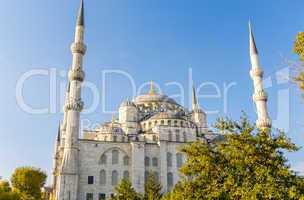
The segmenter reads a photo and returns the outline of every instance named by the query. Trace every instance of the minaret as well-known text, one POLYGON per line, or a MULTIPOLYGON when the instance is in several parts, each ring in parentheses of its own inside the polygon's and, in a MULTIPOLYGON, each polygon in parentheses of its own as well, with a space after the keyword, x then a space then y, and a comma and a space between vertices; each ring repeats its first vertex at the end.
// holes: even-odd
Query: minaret
POLYGON ((256 106, 257 114, 258 120, 257 118, 256 125, 258 129, 264 130, 270 128, 271 128, 272 125, 271 120, 268 114, 267 105, 267 95, 264 89, 263 82, 263 71, 260 65, 259 60, 258 53, 253 34, 251 26, 251 24, 249 21, 249 26, 250 48, 250 58, 252 67, 250 71, 250 74, 253 81, 254 87, 253 101, 254 101, 256 106))
POLYGON ((84 73, 82 69, 83 57, 86 51, 86 47, 84 43, 84 9, 83 0, 81 0, 81 3, 77 19, 77 21, 74 41, 71 46, 71 50, 73 57, 72 65, 71 66, 68 77, 69 79, 69 83, 68 92, 69 96, 65 106, 66 113, 65 138, 63 155, 61 168, 60 171, 59 185, 58 189, 57 198, 59 200, 77 200, 78 182, 78 153, 79 149, 78 147, 78 143, 80 128, 80 113, 83 108, 83 103, 81 99, 81 85, 84 79, 84 73))
POLYGON ((193 82, 192 91, 192 121, 197 125, 198 129, 198 134, 204 133, 207 127, 207 123, 206 114, 202 109, 200 109, 197 98, 194 84, 193 82))
MULTIPOLYGON (((53 164, 52 171, 52 187, 55 188, 57 187, 57 182, 58 166, 59 154, 60 148, 61 136, 61 132, 60 121, 59 123, 57 135, 54 146, 53 164)), ((55 193, 52 193, 52 196, 57 196, 53 194, 55 193)))
POLYGON ((194 83, 193 82, 192 89, 192 110, 197 110, 199 108, 197 99, 196 94, 194 83))

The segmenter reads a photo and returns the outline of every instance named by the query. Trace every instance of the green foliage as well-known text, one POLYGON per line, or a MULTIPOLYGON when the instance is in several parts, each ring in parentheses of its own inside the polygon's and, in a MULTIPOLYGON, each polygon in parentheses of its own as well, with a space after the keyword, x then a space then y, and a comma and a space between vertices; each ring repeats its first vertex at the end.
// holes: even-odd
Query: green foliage
POLYGON ((9 182, 7 181, 0 181, 0 192, 11 192, 11 188, 9 182))
POLYGON ((0 200, 19 200, 20 198, 20 197, 17 192, 13 191, 12 190, 10 186, 9 182, 5 181, 0 181, 0 200))
MULTIPOLYGON (((304 62, 304 32, 299 32, 297 36, 296 41, 294 43, 294 52, 299 55, 300 61, 304 62)), ((295 80, 298 84, 300 88, 300 89, 304 90, 304 72, 302 68, 300 69, 298 69, 298 73, 296 77, 295 76, 295 80)), ((303 68, 303 65, 302 66, 303 68)))
POLYGON ((143 199, 146 200, 160 200, 162 196, 161 191, 162 188, 160 183, 157 182, 156 177, 152 174, 154 173, 149 173, 149 175, 147 179, 147 183, 145 185, 145 194, 143 199))
POLYGON ((20 194, 22 200, 36 200, 41 199, 41 189, 44 185, 47 177, 45 173, 39 169, 32 167, 20 167, 22 168, 17 168, 14 172, 11 178, 12 185, 15 190, 20 194))
POLYGON ((109 199, 112 200, 139 200, 141 199, 141 195, 135 191, 135 190, 132 186, 132 185, 128 180, 122 179, 122 181, 116 186, 115 191, 115 196, 109 199))
POLYGON ((263 131, 258 130, 243 116, 240 121, 236 122, 226 119, 220 119, 215 125, 219 132, 224 133, 224 140, 215 144, 209 144, 197 142, 184 148, 183 152, 187 154, 187 163, 181 168, 181 172, 184 176, 182 180, 177 184, 173 191, 166 195, 164 199, 168 200, 179 199, 189 200, 196 199, 237 199, 241 200, 254 199, 299 199, 304 198, 304 180, 291 171, 283 154, 283 151, 295 151, 298 149, 286 136, 283 132, 277 130, 275 134, 271 134, 271 130, 263 131))
POLYGON ((294 43, 294 52, 299 55, 301 60, 304 61, 304 32, 299 32, 296 38, 296 41, 294 43))

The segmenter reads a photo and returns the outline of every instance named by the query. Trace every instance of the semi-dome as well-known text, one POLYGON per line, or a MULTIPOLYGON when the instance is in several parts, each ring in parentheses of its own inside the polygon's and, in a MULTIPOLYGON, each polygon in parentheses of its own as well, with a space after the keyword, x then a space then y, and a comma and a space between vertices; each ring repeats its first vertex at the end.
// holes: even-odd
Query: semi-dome
POLYGON ((156 114, 151 117, 150 119, 178 119, 182 116, 180 114, 171 112, 160 112, 156 114))

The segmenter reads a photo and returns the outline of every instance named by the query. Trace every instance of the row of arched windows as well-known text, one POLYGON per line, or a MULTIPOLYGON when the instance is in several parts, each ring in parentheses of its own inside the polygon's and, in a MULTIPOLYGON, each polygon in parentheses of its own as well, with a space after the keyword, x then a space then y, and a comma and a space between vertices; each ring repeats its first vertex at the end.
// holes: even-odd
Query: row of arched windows
MULTIPOLYGON (((111 173, 111 184, 112 186, 116 186, 118 183, 120 179, 118 171, 114 170, 111 173)), ((99 179, 100 182, 98 183, 101 185, 107 185, 107 174, 105 170, 101 170, 100 172, 99 179)), ((127 179, 125 180, 129 180, 130 176, 129 171, 124 171, 123 174, 122 178, 127 179)))
MULTIPOLYGON (((112 157, 111 164, 119 164, 119 151, 117 150, 112 150, 112 157)), ((104 165, 108 164, 108 159, 106 154, 103 154, 100 159, 99 164, 104 165)), ((125 155, 123 158, 123 164, 126 166, 130 165, 129 164, 129 156, 125 155)))
MULTIPOLYGON (((177 168, 180 168, 183 164, 183 157, 182 153, 177 153, 176 156, 176 164, 177 168)), ((172 153, 168 152, 167 153, 167 165, 168 167, 172 167, 172 159, 173 161, 172 157, 173 157, 172 153)))
MULTIPOLYGON (((182 136, 183 138, 183 140, 181 140, 180 134, 179 130, 176 130, 175 137, 175 141, 178 142, 187 142, 187 136, 186 132, 183 132, 182 136)), ((168 136, 168 141, 173 141, 173 135, 172 131, 169 131, 168 136)))
MULTIPOLYGON (((145 166, 147 167, 151 166, 156 167, 158 167, 158 158, 154 157, 153 156, 152 161, 150 157, 145 157, 145 166)), ((176 164, 177 168, 180 168, 183 164, 183 154, 181 153, 177 153, 176 156, 176 164)), ((173 157, 172 153, 168 152, 167 153, 167 165, 168 167, 172 167, 173 160, 172 156, 173 157)))
POLYGON ((151 161, 150 157, 145 157, 145 166, 149 167, 150 166, 157 167, 158 165, 158 158, 154 157, 152 159, 152 164, 151 161))
POLYGON ((180 120, 173 120, 175 121, 169 120, 157 120, 153 121, 150 121, 146 123, 143 123, 142 125, 144 129, 149 128, 151 128, 153 124, 154 126, 159 125, 165 125, 179 127, 177 126, 183 127, 194 128, 194 125, 193 124, 189 122, 185 122, 180 120))

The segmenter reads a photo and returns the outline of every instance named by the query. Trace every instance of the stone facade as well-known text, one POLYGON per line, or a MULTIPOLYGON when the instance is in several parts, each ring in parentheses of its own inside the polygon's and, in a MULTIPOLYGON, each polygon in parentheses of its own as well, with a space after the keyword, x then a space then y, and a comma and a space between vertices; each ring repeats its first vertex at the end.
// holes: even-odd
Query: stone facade
MULTIPOLYGON (((207 131, 205 115, 201 109, 189 112, 173 100, 165 95, 155 94, 146 94, 138 97, 131 101, 127 101, 122 103, 119 109, 119 118, 102 124, 93 130, 84 131, 84 137, 78 140, 78 179, 77 183, 78 187, 77 197, 80 199, 89 199, 92 195, 94 200, 106 198, 113 194, 113 189, 122 178, 130 180, 136 190, 142 193, 144 192, 144 184, 149 173, 153 173, 158 181, 162 184, 163 192, 168 192, 179 181, 179 175, 178 168, 185 162, 186 157, 179 151, 181 147, 189 143, 199 140, 204 140, 205 131, 207 131), (204 115, 204 117, 198 118, 194 121, 194 115, 204 115)), ((56 154, 58 155, 55 159, 55 172, 61 164, 61 157, 64 144, 58 144, 56 154)), ((58 141, 61 141, 63 135, 59 132, 58 141)), ((54 175, 55 180, 61 177, 54 175)))

